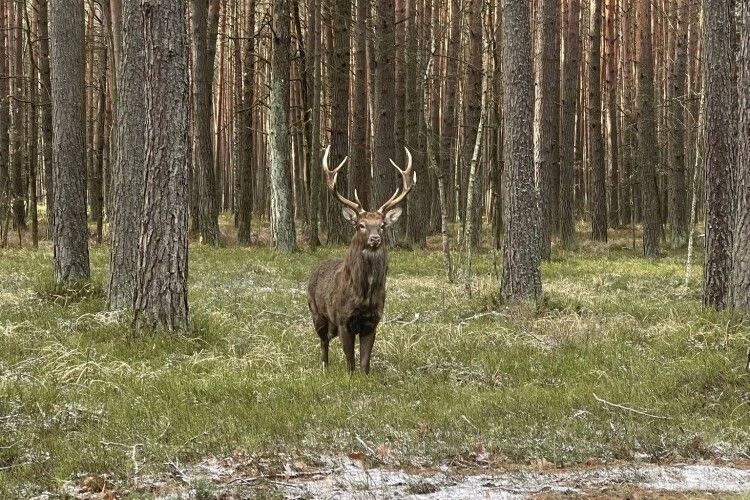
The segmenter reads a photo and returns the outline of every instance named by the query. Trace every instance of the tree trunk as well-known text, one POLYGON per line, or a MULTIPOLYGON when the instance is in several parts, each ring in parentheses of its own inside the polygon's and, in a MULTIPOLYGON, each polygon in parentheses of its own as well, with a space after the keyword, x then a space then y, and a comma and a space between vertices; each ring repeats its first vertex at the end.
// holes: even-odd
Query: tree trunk
POLYGON ((238 172, 239 176, 238 211, 238 244, 243 245, 249 245, 252 238, 251 234, 253 203, 253 157, 254 149, 253 136, 255 88, 255 0, 250 0, 247 6, 245 34, 247 41, 243 44, 242 59, 243 76, 242 101, 241 109, 238 113, 239 165, 238 172))
POLYGON ((29 213, 32 225, 32 243, 34 248, 38 248, 38 219, 37 208, 38 202, 37 197, 38 159, 39 129, 38 113, 39 91, 38 64, 38 49, 34 42, 38 34, 38 26, 35 19, 29 14, 29 10, 34 10, 32 5, 26 5, 23 10, 26 23, 29 62, 28 67, 29 74, 28 87, 28 95, 29 104, 27 105, 29 138, 28 143, 28 155, 29 161, 28 166, 29 184, 28 188, 29 202, 29 213))
POLYGON ((65 5, 61 2, 52 2, 50 8, 50 44, 51 80, 53 115, 54 184, 55 188, 53 248, 54 278, 57 284, 85 280, 90 277, 90 272, 86 210, 85 116, 84 87, 85 63, 84 34, 85 28, 83 4, 65 5))
POLYGON ((307 63, 308 81, 311 107, 310 116, 311 123, 310 138, 310 174, 308 200, 308 242, 311 248, 316 249, 320 243, 318 232, 320 205, 320 201, 323 195, 321 191, 321 167, 319 163, 320 155, 320 111, 321 89, 321 47, 319 30, 320 22, 319 0, 309 0, 308 11, 308 52, 307 63))
POLYGON ((480 245, 482 224, 482 212, 483 206, 481 194, 483 190, 481 163, 477 162, 475 166, 477 170, 472 187, 474 191, 472 195, 468 193, 469 178, 473 157, 481 116, 483 58, 483 36, 482 15, 485 0, 471 0, 469 11, 469 63, 466 71, 467 75, 465 96, 463 138, 463 149, 461 169, 464 173, 467 207, 469 197, 472 197, 473 203, 471 212, 464 210, 464 227, 471 227, 472 231, 466 233, 472 247, 476 248, 480 245))
POLYGON ((193 110, 192 117, 195 136, 193 143, 193 161, 195 174, 198 178, 198 194, 199 198, 198 217, 202 243, 215 246, 219 245, 221 236, 218 224, 218 201, 216 197, 216 189, 212 127, 213 111, 212 82, 216 35, 209 28, 208 4, 207 0, 194 0, 191 19, 192 31, 192 63, 193 110))
POLYGON ((458 209, 453 202, 453 197, 449 194, 454 192, 454 185, 452 172, 455 163, 456 145, 455 119, 456 97, 458 84, 459 60, 459 52, 461 37, 461 23, 462 13, 460 0, 451 0, 450 36, 446 61, 445 86, 443 97, 440 104, 444 105, 442 113, 440 157, 444 186, 448 195, 447 200, 448 204, 446 208, 450 219, 455 220, 458 209))
POLYGON ((11 2, 10 8, 12 23, 12 30, 9 34, 9 40, 13 40, 9 45, 9 55, 12 47, 12 58, 10 62, 12 66, 11 77, 12 112, 11 117, 11 130, 12 164, 11 173, 12 195, 13 227, 20 233, 22 229, 26 229, 26 208, 25 204, 26 194, 23 169, 25 144, 24 116, 25 98, 23 94, 24 81, 23 74, 23 43, 21 10, 24 6, 19 2, 11 2))
POLYGON ((360 199, 368 208, 372 206, 372 193, 370 175, 370 163, 367 154, 367 140, 369 133, 369 122, 367 116, 367 57, 366 53, 367 37, 367 23, 370 6, 370 0, 356 0, 356 19, 354 31, 354 77, 355 75, 353 102, 352 142, 351 159, 352 185, 356 188, 360 199))
POLYGON ((295 226, 290 162, 289 125, 288 121, 289 97, 290 0, 273 0, 273 29, 272 70, 270 104, 269 156, 271 193, 271 223, 273 242, 276 249, 285 252, 292 252, 296 250, 295 226))
POLYGON ((637 26, 638 80, 636 102, 637 109, 638 161, 640 170, 642 215, 643 219, 643 254, 648 257, 658 257, 660 253, 660 231, 659 200, 656 173, 657 154, 656 147, 656 113, 654 101, 654 65, 651 30, 651 0, 637 0, 637 26))
POLYGON ((568 0, 567 15, 567 27, 564 48, 565 52, 563 74, 563 101, 560 130, 561 134, 560 194, 559 199, 560 213, 560 231, 561 243, 564 248, 569 249, 575 247, 575 217, 574 184, 576 133, 576 111, 578 106, 579 94, 580 56, 581 51, 579 35, 580 23, 580 0, 568 0))
POLYGON ((534 99, 529 12, 529 7, 526 3, 515 0, 502 0, 503 18, 502 22, 503 36, 503 69, 504 167, 503 178, 504 200, 504 228, 502 295, 505 300, 538 299, 541 295, 542 289, 540 269, 539 238, 539 216, 535 191, 533 148, 533 113, 534 99))
POLYGON ((704 160, 706 180, 706 208, 703 306, 718 309, 724 309, 729 303, 728 293, 731 268, 732 234, 732 168, 736 159, 734 128, 736 124, 736 105, 733 101, 733 84, 732 69, 734 58, 731 45, 733 6, 732 0, 704 0, 704 53, 703 76, 705 99, 705 153, 704 160))
POLYGON ((9 157, 10 103, 8 69, 8 51, 5 43, 9 38, 6 0, 0 0, 0 248, 5 247, 7 243, 6 221, 10 211, 10 180, 9 157))
POLYGON ((540 215, 540 250, 542 259, 549 260, 551 255, 551 235, 557 225, 554 220, 559 212, 559 203, 558 199, 560 167, 559 131, 560 117, 560 2, 556 0, 541 0, 538 9, 539 20, 537 24, 536 91, 534 128, 535 142, 534 146, 535 168, 537 177, 540 215))
POLYGON ((606 177, 606 167, 604 159, 602 122, 601 113, 602 108, 601 91, 601 46, 602 0, 593 0, 591 5, 589 31, 590 44, 588 66, 588 113, 590 168, 592 173, 591 194, 592 224, 592 240, 606 242, 608 225, 607 210, 606 177))
POLYGON ((733 264, 731 284, 732 288, 731 292, 732 307, 740 311, 746 315, 750 315, 750 236, 750 178, 750 2, 741 2, 741 11, 742 31, 740 43, 738 92, 739 102, 738 167, 736 172, 735 201, 735 217, 732 260, 733 264))
POLYGON ((117 136, 112 184, 111 248, 108 289, 108 305, 110 309, 120 309, 132 307, 135 293, 138 258, 138 237, 140 230, 144 191, 145 127, 147 118, 143 82, 145 77, 144 36, 141 8, 136 2, 124 1, 120 12, 115 13, 116 5, 111 11, 120 18, 119 30, 115 29, 114 35, 118 40, 115 46, 117 93, 117 102, 115 124, 117 136))
POLYGON ((673 248, 682 246, 687 242, 688 232, 688 217, 686 177, 685 134, 685 119, 687 71, 687 44, 689 21, 689 6, 690 0, 678 0, 679 4, 677 14, 677 30, 674 43, 674 58, 670 78, 670 85, 671 101, 668 108, 669 116, 669 126, 671 133, 669 144, 669 190, 668 207, 671 232, 671 244, 673 248))
POLYGON ((135 326, 151 328, 163 327, 170 332, 182 332, 188 329, 188 298, 187 289, 188 267, 188 122, 188 42, 185 30, 186 3, 169 0, 142 0, 143 39, 145 47, 144 57, 145 105, 145 197, 139 247, 135 313, 135 326))
MULTIPOLYGON (((43 144, 43 155, 45 187, 45 193, 47 228, 47 237, 52 239, 54 224, 54 201, 53 144, 51 95, 51 82, 49 53, 50 55, 48 28, 48 0, 38 0, 36 12, 39 32, 39 68, 41 84, 41 128, 43 144)), ((8 94, 0 90, 3 95, 8 94)), ((0 83, 0 89, 2 85, 8 85, 0 83)))
MULTIPOLYGON (((333 45, 331 49, 329 72, 331 99, 331 163, 338 165, 347 155, 349 148, 348 122, 349 118, 350 79, 349 70, 350 50, 349 27, 351 20, 351 0, 332 0, 333 45)), ((327 245, 340 245, 348 240, 349 232, 348 225, 342 216, 340 206, 332 194, 327 189, 328 203, 328 215, 329 227, 327 245)), ((339 172, 337 183, 337 188, 346 194, 348 185, 348 178, 346 169, 339 172)))
POLYGON ((610 227, 616 228, 620 226, 621 221, 620 214, 620 200, 621 194, 619 150, 619 128, 618 123, 619 119, 617 94, 618 88, 617 74, 619 65, 616 41, 617 37, 617 18, 618 0, 607 0, 607 7, 605 37, 607 42, 606 69, 607 95, 607 126, 606 130, 610 186, 609 195, 609 221, 610 227))
MULTIPOLYGON (((373 189, 374 206, 378 206, 389 198, 396 188, 397 177, 393 168, 390 164, 389 159, 394 157, 395 145, 395 117, 394 110, 396 105, 395 94, 395 19, 394 0, 377 0, 375 7, 376 14, 375 21, 376 48, 374 80, 373 90, 375 94, 374 98, 373 121, 374 119, 373 175, 374 191, 373 189)), ((392 231, 388 231, 387 239, 392 243, 392 231)))

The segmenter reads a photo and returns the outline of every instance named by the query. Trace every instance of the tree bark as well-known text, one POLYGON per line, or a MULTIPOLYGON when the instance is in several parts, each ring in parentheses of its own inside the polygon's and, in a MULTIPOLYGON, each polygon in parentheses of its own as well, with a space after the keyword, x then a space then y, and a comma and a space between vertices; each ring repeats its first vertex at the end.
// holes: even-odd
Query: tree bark
POLYGON ((750 152, 750 2, 742 2, 740 7, 742 27, 739 58, 738 57, 739 71, 738 91, 739 101, 738 167, 736 172, 734 236, 733 240, 731 293, 732 307, 746 315, 750 315, 750 152))
POLYGON ((138 239, 140 231, 143 206, 145 145, 146 104, 143 83, 145 76, 145 46, 141 7, 137 2, 124 1, 120 12, 115 12, 116 6, 112 6, 113 14, 119 17, 119 30, 115 29, 114 36, 118 38, 115 48, 117 91, 117 102, 115 124, 117 136, 112 182, 113 195, 112 202, 110 261, 107 299, 109 308, 114 310, 132 307, 135 293, 138 259, 138 239))
POLYGON ((540 267, 539 240, 539 217, 535 189, 533 151, 533 112, 534 100, 529 7, 526 3, 515 0, 502 0, 503 62, 504 171, 503 176, 504 202, 504 228, 502 295, 505 300, 523 300, 540 298, 542 290, 540 267))
POLYGON ((321 66, 320 17, 319 0, 309 0, 308 11, 308 45, 307 70, 311 109, 310 114, 311 125, 310 136, 310 174, 308 200, 308 242, 311 248, 316 249, 320 243, 318 231, 320 206, 320 201, 323 195, 321 188, 320 141, 321 66))
POLYGON ((84 280, 90 278, 90 272, 86 207, 85 118, 84 86, 85 64, 84 32, 85 28, 83 3, 67 4, 63 2, 52 2, 50 6, 50 49, 52 102, 53 116, 54 210, 53 257, 55 282, 59 284, 84 280))
POLYGON ((36 11, 39 34, 39 68, 41 84, 41 128, 43 144, 43 158, 44 168, 47 233, 48 238, 52 238, 54 225, 54 193, 53 152, 52 148, 53 142, 51 97, 51 78, 49 54, 50 55, 48 23, 48 0, 37 0, 37 7, 36 11))
POLYGON ((703 76, 705 100, 705 153, 704 160, 706 180, 706 208, 703 303, 705 307, 724 309, 729 303, 728 293, 731 270, 732 230, 732 167, 736 160, 734 129, 736 125, 736 105, 733 101, 733 84, 732 69, 734 58, 731 46, 733 6, 732 0, 704 0, 704 30, 703 35, 704 53, 703 76))
POLYGON ((137 281, 135 304, 135 323, 137 327, 155 328, 162 327, 170 332, 182 332, 188 329, 189 314, 187 289, 188 267, 188 122, 188 43, 185 24, 187 3, 170 0, 142 0, 143 39, 145 45, 144 68, 146 121, 145 126, 145 178, 143 220, 140 233, 137 281))
MULTIPOLYGON (((373 197, 375 202, 374 206, 378 206, 389 198, 395 190, 397 177, 393 168, 390 164, 389 159, 394 157, 395 145, 395 115, 394 110, 396 105, 395 92, 395 19, 394 0, 377 0, 375 7, 375 33, 376 39, 374 83, 373 88, 374 98, 373 120, 374 124, 373 165, 373 197)), ((392 231, 388 231, 387 239, 392 241, 392 231)))
POLYGON ((536 88, 534 133, 535 139, 534 148, 535 168, 537 177, 540 215, 540 250, 542 259, 549 260, 551 255, 551 236, 557 225, 555 220, 559 210, 560 151, 559 146, 560 106, 560 2, 556 0, 542 0, 538 7, 536 73, 536 88))
POLYGON ((674 58, 670 78, 670 85, 671 101, 668 108, 669 116, 669 126, 671 133, 669 144, 669 194, 668 205, 671 230, 671 244, 673 248, 682 246, 687 242, 688 234, 688 217, 686 176, 685 133, 685 121, 687 70, 687 44, 689 21, 689 8, 690 0, 678 0, 677 23, 674 45, 674 58))
POLYGON ((367 139, 369 135, 369 122, 367 112, 367 91, 368 87, 367 74, 367 23, 370 6, 370 0, 356 0, 356 18, 354 30, 354 73, 353 116, 351 144, 352 142, 351 159, 352 185, 356 188, 360 199, 368 208, 372 206, 372 193, 370 175, 370 163, 367 153, 367 139))
POLYGON ((642 215, 643 221, 643 254, 648 257, 658 257, 660 253, 660 231, 659 202, 656 173, 657 154, 656 147, 656 113, 654 101, 654 65, 651 28, 652 0, 637 0, 637 42, 638 64, 637 72, 638 78, 636 102, 637 109, 638 161, 640 170, 642 215))
POLYGON ((23 64, 23 43, 21 10, 24 6, 19 2, 12 2, 9 9, 12 21, 9 36, 9 49, 10 63, 12 67, 11 76, 11 94, 12 98, 11 113, 11 142, 12 154, 11 173, 12 195, 13 226, 19 233, 26 228, 26 193, 23 168, 24 158, 24 144, 25 140, 24 119, 25 98, 23 94, 24 83, 23 64))
POLYGON ((592 240, 606 242, 608 225, 607 210, 606 177, 606 167, 604 158, 602 120, 601 113, 602 108, 601 91, 601 46, 602 0, 592 0, 590 12, 589 34, 588 87, 588 112, 590 167, 592 172, 591 195, 592 225, 592 240))
POLYGON ((576 134, 576 111, 578 106, 579 94, 580 57, 581 51, 579 35, 580 25, 580 0, 568 0, 567 7, 567 25, 564 48, 563 89, 563 102, 560 127, 561 137, 560 191, 559 200, 560 234, 562 246, 567 249, 574 248, 576 239, 575 222, 574 182, 576 134))
POLYGON ((0 0, 0 248, 5 247, 7 243, 6 220, 10 212, 10 185, 9 150, 10 113, 9 78, 8 52, 6 42, 9 37, 6 0, 0 0))
MULTIPOLYGON (((331 163, 337 165, 346 157, 349 149, 349 136, 348 132, 349 116, 350 84, 350 45, 349 28, 351 21, 351 0, 332 0, 333 45, 331 49, 329 72, 331 99, 331 163)), ((349 228, 341 213, 340 205, 330 191, 326 190, 328 198, 328 217, 329 227, 327 245, 340 245, 348 240, 349 228)), ((346 170, 341 170, 338 176, 337 185, 339 190, 346 194, 348 186, 348 176, 346 170)))
POLYGON ((212 133, 213 107, 212 86, 216 35, 213 26, 209 31, 208 0, 193 0, 191 20, 192 32, 192 46, 193 128, 195 135, 193 143, 193 161, 195 172, 198 177, 198 217, 202 243, 214 246, 220 245, 221 236, 218 224, 218 201, 216 197, 216 189, 213 140, 212 133))
POLYGON ((290 0, 273 0, 273 28, 272 71, 270 105, 269 155, 271 194, 271 223, 273 244, 277 250, 284 252, 292 252, 296 250, 296 243, 293 198, 290 164, 288 111, 289 107, 289 98, 290 0))
POLYGON ((621 189, 620 174, 619 128, 618 95, 618 77, 617 26, 617 18, 618 0, 607 0, 605 37, 607 45, 606 54, 607 122, 606 134, 607 140, 609 175, 610 182, 609 197, 610 202, 608 211, 610 227, 617 228, 621 225, 620 208, 621 189))
POLYGON ((253 205, 253 157, 254 149, 253 136, 255 88, 255 0, 250 0, 247 5, 245 35, 247 39, 243 45, 242 56, 243 81, 242 90, 242 109, 238 111, 239 156, 238 160, 239 164, 238 223, 238 244, 243 245, 249 245, 252 238, 251 234, 253 205))

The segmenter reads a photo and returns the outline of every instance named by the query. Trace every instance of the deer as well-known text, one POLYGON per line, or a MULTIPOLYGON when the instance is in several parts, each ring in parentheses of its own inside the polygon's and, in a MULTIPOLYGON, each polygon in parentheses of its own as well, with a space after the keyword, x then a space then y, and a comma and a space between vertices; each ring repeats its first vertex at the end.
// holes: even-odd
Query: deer
POLYGON ((366 211, 354 189, 354 202, 346 198, 336 188, 337 176, 349 158, 344 158, 334 170, 329 167, 330 144, 326 149, 322 159, 322 168, 327 187, 341 204, 343 217, 356 229, 345 257, 326 260, 312 271, 308 285, 308 303, 315 331, 320 338, 321 358, 324 368, 329 366, 329 341, 338 336, 341 341, 349 374, 355 372, 355 337, 359 335, 360 367, 365 374, 369 374, 371 356, 377 327, 382 317, 385 303, 388 262, 384 234, 385 229, 397 222, 403 211, 398 206, 408 195, 416 183, 416 174, 412 168, 412 155, 405 146, 407 165, 403 170, 392 160, 388 159, 401 176, 402 186, 376 211, 366 211))

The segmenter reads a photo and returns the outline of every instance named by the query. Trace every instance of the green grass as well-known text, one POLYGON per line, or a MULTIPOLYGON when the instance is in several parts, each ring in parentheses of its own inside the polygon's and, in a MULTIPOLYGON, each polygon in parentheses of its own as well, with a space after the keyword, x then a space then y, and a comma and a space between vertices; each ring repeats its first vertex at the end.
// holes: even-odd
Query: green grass
POLYGON ((683 253, 650 262, 635 254, 624 239, 608 246, 586 245, 576 253, 554 252, 553 261, 543 266, 545 299, 540 306, 494 306, 497 284, 492 254, 475 255, 475 294, 468 300, 463 285, 444 282, 440 252, 392 251, 385 322, 378 331, 371 376, 346 375, 339 341, 332 343, 332 367, 325 373, 319 363, 318 340, 311 327, 304 294, 309 269, 328 256, 343 254, 343 248, 285 256, 266 249, 190 247, 190 299, 194 330, 181 338, 159 333, 137 336, 130 330, 130 316, 105 313, 102 289, 105 283, 107 248, 92 247, 93 286, 67 291, 51 286, 51 252, 47 246, 39 250, 0 250, 0 497, 26 496, 44 491, 58 491, 63 481, 79 475, 107 473, 117 484, 131 487, 134 473, 133 447, 140 477, 165 472, 167 462, 187 462, 207 456, 296 454, 308 457, 368 450, 385 443, 390 451, 387 461, 416 465, 437 464, 482 448, 500 462, 527 463, 542 460, 564 465, 620 459, 666 460, 748 456, 750 449, 750 376, 743 370, 749 329, 730 315, 700 309, 700 275, 685 288, 683 253), (654 418, 597 401, 596 397, 660 417, 654 418))

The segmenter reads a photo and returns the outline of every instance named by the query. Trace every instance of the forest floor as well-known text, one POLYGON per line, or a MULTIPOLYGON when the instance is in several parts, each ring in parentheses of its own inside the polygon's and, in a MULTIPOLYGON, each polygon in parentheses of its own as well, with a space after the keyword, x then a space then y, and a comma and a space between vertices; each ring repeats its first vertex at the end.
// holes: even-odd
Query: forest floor
MULTIPOLYGON (((628 234, 613 232, 609 245, 585 243, 575 252, 553 251, 553 260, 543 265, 544 300, 537 307, 498 305, 496 261, 493 253, 475 253, 473 294, 469 298, 464 283, 446 284, 440 251, 391 250, 386 315, 377 335, 371 376, 346 375, 339 341, 332 343, 332 366, 325 372, 319 362, 319 343, 311 327, 305 294, 307 274, 320 260, 344 253, 343 247, 281 256, 266 248, 209 248, 193 244, 190 253, 190 299, 193 327, 190 335, 132 334, 129 315, 106 312, 103 294, 107 264, 107 247, 92 245, 92 284, 71 291, 52 286, 51 248, 0 250, 0 498, 28 497, 41 494, 102 497, 101 490, 145 497, 173 492, 208 499, 244 486, 260 497, 318 497, 314 488, 301 492, 288 484, 305 481, 308 487, 358 468, 403 488, 393 494, 437 494, 458 473, 512 494, 498 474, 581 474, 593 470, 630 470, 603 482, 591 481, 593 496, 622 496, 661 489, 648 479, 652 465, 723 465, 720 474, 742 474, 750 460, 750 375, 744 370, 750 327, 734 316, 700 308, 700 254, 689 286, 684 286, 684 251, 672 253, 652 262, 632 250, 628 234)), ((391 494, 354 479, 349 493, 323 492, 330 497, 387 498, 391 494)), ((567 492, 542 483, 523 494, 553 495, 567 492)), ((562 479, 564 488, 575 488, 575 478, 562 479)))

